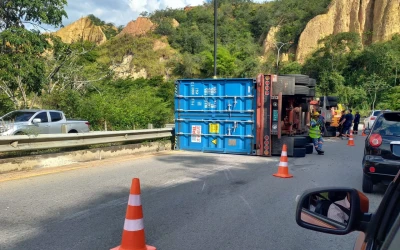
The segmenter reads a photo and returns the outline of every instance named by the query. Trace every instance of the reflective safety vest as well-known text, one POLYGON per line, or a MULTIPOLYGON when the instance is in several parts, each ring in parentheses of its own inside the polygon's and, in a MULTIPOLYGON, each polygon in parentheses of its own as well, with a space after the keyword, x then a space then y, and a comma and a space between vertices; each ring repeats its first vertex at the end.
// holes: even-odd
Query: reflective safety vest
POLYGON ((313 119, 311 120, 311 124, 309 132, 309 136, 314 139, 317 139, 321 137, 321 133, 319 124, 313 119), (314 125, 315 124, 314 128, 312 125, 314 125))

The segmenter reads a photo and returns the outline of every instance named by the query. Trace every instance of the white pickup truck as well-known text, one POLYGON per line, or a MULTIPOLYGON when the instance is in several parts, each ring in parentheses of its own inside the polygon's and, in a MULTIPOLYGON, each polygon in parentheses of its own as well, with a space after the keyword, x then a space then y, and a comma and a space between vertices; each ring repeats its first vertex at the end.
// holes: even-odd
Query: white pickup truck
POLYGON ((89 132, 89 121, 66 119, 63 112, 55 110, 17 110, 0 117, 0 135, 5 136, 11 135, 38 134, 47 134, 70 133, 82 133, 89 132))

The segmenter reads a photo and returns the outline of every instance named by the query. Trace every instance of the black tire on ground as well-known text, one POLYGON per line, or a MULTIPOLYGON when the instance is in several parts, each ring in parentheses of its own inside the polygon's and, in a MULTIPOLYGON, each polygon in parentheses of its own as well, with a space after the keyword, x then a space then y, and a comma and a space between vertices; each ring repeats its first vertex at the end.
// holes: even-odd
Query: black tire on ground
POLYGON ((310 93, 309 88, 306 86, 300 86, 296 85, 295 88, 295 95, 303 95, 308 96, 310 93))
POLYGON ((372 193, 373 191, 373 183, 371 179, 364 174, 363 176, 363 180, 362 187, 363 192, 368 193, 372 193))
POLYGON ((307 138, 303 136, 297 136, 299 137, 294 137, 294 148, 303 148, 307 143, 307 138))
POLYGON ((306 152, 306 154, 312 154, 314 149, 314 145, 312 144, 308 144, 305 146, 306 152))
POLYGON ((301 104, 302 112, 309 112, 309 104, 307 103, 301 103, 300 106, 301 104))
POLYGON ((313 141, 311 137, 308 136, 306 137, 307 143, 313 143, 313 141))
POLYGON ((331 131, 325 131, 324 136, 327 137, 335 137, 336 135, 336 130, 335 132, 331 131))
POLYGON ((306 155, 306 148, 294 148, 293 151, 293 157, 305 157, 306 155))
POLYGON ((337 128, 332 126, 326 126, 326 130, 330 132, 335 132, 336 133, 337 128))
POLYGON ((79 133, 75 130, 72 130, 67 133, 79 133))

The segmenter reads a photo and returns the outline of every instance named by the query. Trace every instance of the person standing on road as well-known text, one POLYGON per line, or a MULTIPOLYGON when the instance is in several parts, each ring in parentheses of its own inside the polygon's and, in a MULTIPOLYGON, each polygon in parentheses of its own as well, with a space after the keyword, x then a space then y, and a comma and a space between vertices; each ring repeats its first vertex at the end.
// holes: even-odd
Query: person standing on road
POLYGON ((360 115, 358 111, 357 110, 354 120, 354 124, 353 128, 354 134, 358 134, 358 128, 360 121, 360 115))
POLYGON ((313 142, 314 146, 316 150, 319 155, 323 155, 324 153, 324 151, 322 151, 323 139, 322 139, 320 126, 317 121, 319 117, 320 114, 319 113, 315 111, 312 115, 312 118, 310 124, 309 135, 313 142))
MULTIPOLYGON (((343 125, 343 129, 342 136, 344 135, 348 138, 350 134, 351 127, 353 122, 353 119, 352 110, 350 109, 346 111, 346 114, 341 124, 343 125)), ((343 137, 342 138, 343 140, 343 137)))
POLYGON ((343 109, 341 112, 341 116, 339 120, 339 125, 338 129, 339 135, 336 137, 341 137, 343 133, 343 128, 342 121, 344 120, 345 116, 345 112, 343 109))

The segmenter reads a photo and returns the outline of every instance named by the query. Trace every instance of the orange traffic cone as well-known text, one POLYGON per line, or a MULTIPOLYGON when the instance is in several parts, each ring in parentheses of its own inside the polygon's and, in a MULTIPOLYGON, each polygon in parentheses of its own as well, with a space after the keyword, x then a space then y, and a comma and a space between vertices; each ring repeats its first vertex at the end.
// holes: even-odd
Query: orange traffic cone
POLYGON ((145 236, 143 218, 143 214, 140 196, 140 183, 139 179, 135 178, 132 181, 128 203, 126 215, 122 237, 121 245, 110 250, 156 250, 156 247, 146 245, 145 240, 145 236))
POLYGON ((367 134, 365 132, 365 127, 362 132, 362 136, 367 136, 367 134))
POLYGON ((273 176, 283 178, 292 178, 293 176, 289 174, 288 165, 287 148, 286 144, 284 144, 282 150, 280 161, 278 168, 278 172, 275 174, 273 174, 273 176))
POLYGON ((354 141, 353 135, 351 130, 350 136, 348 142, 348 144, 346 145, 351 146, 355 146, 354 141))

